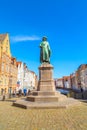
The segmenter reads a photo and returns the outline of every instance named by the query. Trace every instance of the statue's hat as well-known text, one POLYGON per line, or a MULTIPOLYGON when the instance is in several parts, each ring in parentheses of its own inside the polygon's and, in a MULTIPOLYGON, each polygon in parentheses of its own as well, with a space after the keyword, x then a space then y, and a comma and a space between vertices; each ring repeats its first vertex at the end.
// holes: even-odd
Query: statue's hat
POLYGON ((47 41, 47 37, 45 36, 43 36, 42 40, 45 41, 47 41))

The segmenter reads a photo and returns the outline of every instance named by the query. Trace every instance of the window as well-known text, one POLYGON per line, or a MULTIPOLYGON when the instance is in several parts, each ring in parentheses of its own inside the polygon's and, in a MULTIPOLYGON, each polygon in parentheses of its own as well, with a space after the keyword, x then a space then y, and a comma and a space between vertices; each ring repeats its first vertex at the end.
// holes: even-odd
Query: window
POLYGON ((8 54, 8 47, 6 47, 6 51, 8 54))
POLYGON ((2 71, 4 71, 4 63, 2 63, 2 71))

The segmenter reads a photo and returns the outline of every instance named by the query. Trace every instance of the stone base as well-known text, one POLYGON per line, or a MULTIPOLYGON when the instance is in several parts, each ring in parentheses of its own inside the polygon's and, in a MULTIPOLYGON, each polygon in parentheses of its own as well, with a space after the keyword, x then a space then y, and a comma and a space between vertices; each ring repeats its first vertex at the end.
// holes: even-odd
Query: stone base
POLYGON ((27 96, 27 101, 35 102, 39 102, 43 103, 44 102, 54 102, 52 103, 57 102, 61 100, 64 100, 62 96, 61 97, 55 96, 45 96, 47 97, 43 96, 36 96, 38 97, 33 96, 29 96, 28 98, 27 96))
POLYGON ((71 106, 78 105, 80 105, 82 103, 72 98, 66 98, 68 99, 57 102, 51 102, 49 103, 50 102, 46 103, 42 102, 44 103, 34 102, 28 101, 21 99, 23 100, 19 100, 13 103, 13 106, 19 107, 27 109, 54 109, 63 108, 67 108, 71 106))
POLYGON ((32 95, 37 96, 51 96, 60 95, 60 92, 50 91, 36 91, 32 92, 32 95))
POLYGON ((68 108, 70 106, 78 105, 82 102, 80 102, 72 98, 68 98, 64 95, 60 94, 60 92, 50 91, 42 92, 44 91, 36 91, 31 94, 33 95, 28 96, 26 99, 22 99, 17 101, 13 103, 13 106, 19 107, 27 109, 33 109, 31 108, 38 109, 40 108, 45 109, 52 109, 56 108, 54 109, 59 108, 68 108))
POLYGON ((45 91, 47 92, 43 91, 36 91, 32 93, 33 94, 29 96, 25 99, 28 101, 35 102, 45 102, 43 103, 48 102, 57 102, 61 100, 63 100, 67 97, 65 95, 61 95, 60 92, 50 91, 45 91))

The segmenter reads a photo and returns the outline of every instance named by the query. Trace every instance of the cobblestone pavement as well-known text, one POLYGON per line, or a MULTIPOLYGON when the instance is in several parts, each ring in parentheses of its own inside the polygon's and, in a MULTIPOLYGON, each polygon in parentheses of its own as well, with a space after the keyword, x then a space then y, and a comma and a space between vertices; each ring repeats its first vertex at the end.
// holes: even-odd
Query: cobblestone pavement
POLYGON ((77 106, 74 106, 67 109, 24 109, 12 106, 12 102, 6 101, 0 101, 0 130, 87 130, 87 103, 82 103, 77 106))

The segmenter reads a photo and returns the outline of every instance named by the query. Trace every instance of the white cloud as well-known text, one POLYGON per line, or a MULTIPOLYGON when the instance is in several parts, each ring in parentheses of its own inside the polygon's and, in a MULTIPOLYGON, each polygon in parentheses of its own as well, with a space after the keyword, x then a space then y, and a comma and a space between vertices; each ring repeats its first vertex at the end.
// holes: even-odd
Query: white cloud
POLYGON ((41 38, 37 36, 11 36, 11 41, 14 42, 19 42, 30 41, 34 41, 42 39, 41 38))

